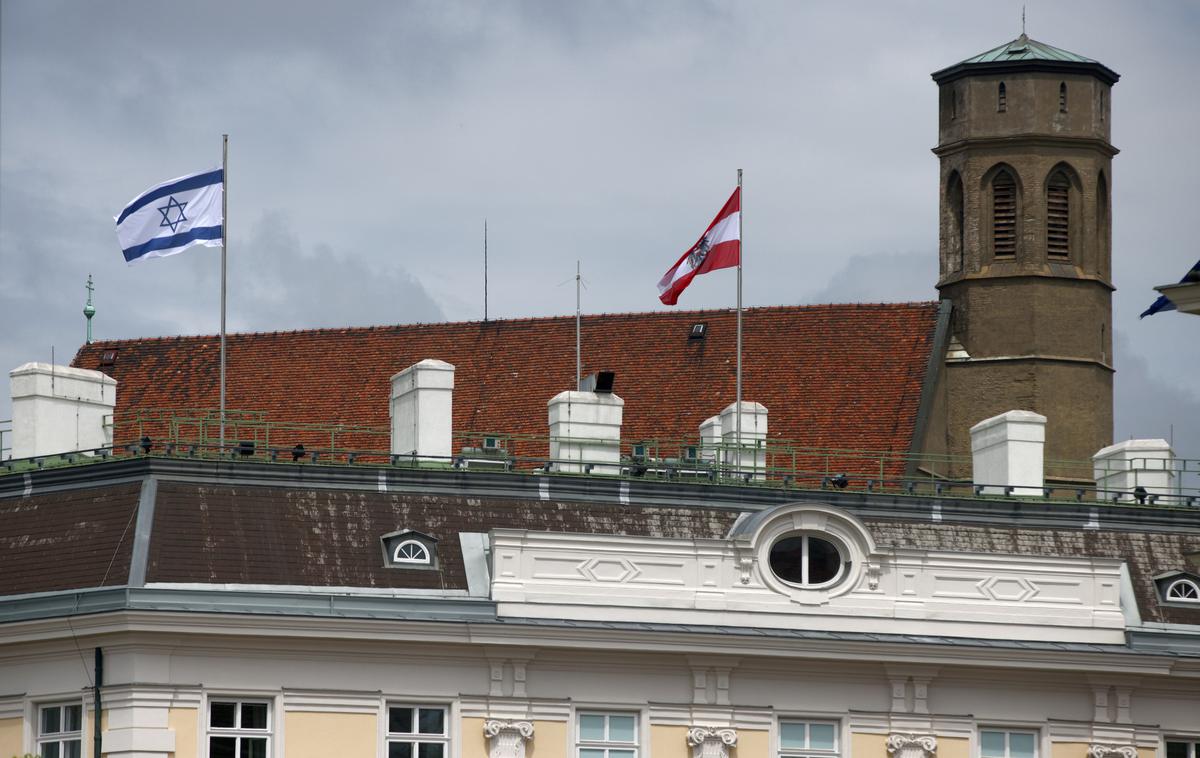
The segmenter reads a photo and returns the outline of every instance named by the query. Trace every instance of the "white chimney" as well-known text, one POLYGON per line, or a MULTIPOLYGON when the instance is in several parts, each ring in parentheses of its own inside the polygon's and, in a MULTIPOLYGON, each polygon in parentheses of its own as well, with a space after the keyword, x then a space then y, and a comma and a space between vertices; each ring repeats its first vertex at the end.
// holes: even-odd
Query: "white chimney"
POLYGON ((723 463, 735 473, 752 473, 755 479, 764 479, 766 462, 765 451, 765 443, 768 427, 768 412, 766 407, 756 402, 742 401, 740 411, 741 420, 740 437, 740 448, 738 441, 738 403, 731 403, 720 413, 719 420, 723 446, 723 463))
POLYGON ((698 456, 701 461, 714 462, 717 458, 717 451, 722 441, 720 416, 711 416, 703 421, 699 426, 700 446, 698 456))
POLYGON ((550 438, 549 454, 557 471, 580 473, 620 474, 620 439, 624 400, 615 394, 577 391, 563 391, 548 401, 549 430, 550 438))
POLYGON ((1135 489, 1139 487, 1144 488, 1146 495, 1168 496, 1174 494, 1175 464, 1175 455, 1168 442, 1162 439, 1125 440, 1102 449, 1093 456, 1093 470, 1099 497, 1110 501, 1114 495, 1121 494, 1121 499, 1134 500, 1136 496, 1135 489))
POLYGON ((87 450, 112 446, 112 416, 116 400, 116 380, 98 371, 31 362, 10 371, 12 407, 12 458, 24 458, 87 450))
POLYGON ((1013 410, 979 422, 970 429, 973 464, 973 480, 976 485, 983 485, 982 494, 1006 494, 1005 487, 1013 487, 1012 493, 1022 495, 1042 494, 1044 483, 1044 448, 1046 417, 1030 411, 1013 410))
POLYGON ((414 456, 419 460, 438 460, 449 462, 452 452, 452 401, 455 367, 443 361, 426 358, 392 376, 390 408, 391 424, 391 451, 393 455, 414 456))

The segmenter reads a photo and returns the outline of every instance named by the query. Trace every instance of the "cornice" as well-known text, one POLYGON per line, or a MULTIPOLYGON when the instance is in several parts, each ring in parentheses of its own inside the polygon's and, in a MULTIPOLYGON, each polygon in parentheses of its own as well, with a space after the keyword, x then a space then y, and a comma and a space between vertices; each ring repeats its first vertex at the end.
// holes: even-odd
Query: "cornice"
POLYGON ((970 150, 977 150, 1036 147, 1067 148, 1083 148, 1095 150, 1108 158, 1115 157, 1120 151, 1106 140, 1100 138, 1053 135, 1041 133, 1026 133, 1013 135, 984 137, 969 137, 941 144, 931 149, 936 156, 943 157, 970 150))

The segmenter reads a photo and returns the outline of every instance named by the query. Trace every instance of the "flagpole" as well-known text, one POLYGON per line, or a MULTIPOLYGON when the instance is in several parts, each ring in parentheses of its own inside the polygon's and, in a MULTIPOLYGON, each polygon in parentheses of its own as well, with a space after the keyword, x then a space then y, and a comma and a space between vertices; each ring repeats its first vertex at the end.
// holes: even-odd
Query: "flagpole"
POLYGON ((575 324, 576 338, 576 387, 577 391, 582 391, 581 360, 581 276, 580 261, 577 259, 577 273, 576 277, 577 303, 575 324))
POLYGON ((219 410, 219 455, 223 455, 225 443, 226 397, 226 312, 227 234, 227 226, 228 222, 227 203, 228 175, 227 170, 228 148, 228 134, 223 134, 222 185, 222 237, 221 260, 221 302, 220 325, 220 369, 219 410))
POLYGON ((742 462, 742 348, 742 252, 744 244, 744 199, 742 195, 742 168, 737 170, 737 183, 739 198, 739 244, 737 272, 737 307, 736 340, 737 357, 736 362, 736 442, 738 450, 738 468, 740 473, 742 462))

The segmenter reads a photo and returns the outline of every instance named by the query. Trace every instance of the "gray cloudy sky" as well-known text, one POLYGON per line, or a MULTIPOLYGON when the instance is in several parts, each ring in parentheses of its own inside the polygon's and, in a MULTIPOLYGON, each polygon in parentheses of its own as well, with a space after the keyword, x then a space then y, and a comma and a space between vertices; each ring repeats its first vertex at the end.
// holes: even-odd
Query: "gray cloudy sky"
MULTIPOLYGON (((214 333, 218 326, 218 250, 202 248, 127 268, 117 246, 111 219, 127 201, 153 183, 220 164, 220 134, 229 132, 230 329, 251 330, 475 319, 482 315, 481 226, 486 215, 490 227, 491 317, 571 313, 575 259, 583 260, 587 313, 658 309, 654 282, 709 221, 745 168, 745 299, 748 305, 934 299, 937 229, 936 89, 928 73, 1016 37, 1022 2, 449 2, 71 2, 0 0, 0 363, 6 370, 28 360, 69 359, 83 339, 84 280, 96 277, 97 337, 214 333)), ((1200 255, 1193 228, 1200 189, 1199 3, 1028 2, 1030 36, 1099 60, 1123 75, 1113 95, 1114 247, 1118 438, 1174 435, 1180 452, 1200 459, 1200 318, 1168 313, 1138 322, 1157 285, 1177 280, 1200 255)), ((725 272, 698 279, 682 298, 683 307, 732 306, 735 279, 725 272)))

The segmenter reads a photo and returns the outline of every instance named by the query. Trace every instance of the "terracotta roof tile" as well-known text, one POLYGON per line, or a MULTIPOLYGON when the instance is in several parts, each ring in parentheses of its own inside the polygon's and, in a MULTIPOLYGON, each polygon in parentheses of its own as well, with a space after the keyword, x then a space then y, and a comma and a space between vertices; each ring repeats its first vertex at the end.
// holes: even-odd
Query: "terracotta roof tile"
MULTIPOLYGON (((228 408, 267 411, 270 421, 388 426, 389 377, 421 359, 434 358, 455 364, 454 431, 547 435, 547 399, 572 386, 574 369, 574 318, 550 318, 238 334, 228 336, 228 408)), ((744 312, 744 397, 768 407, 770 436, 807 446, 849 448, 902 453, 909 450, 936 321, 937 303, 904 303, 753 308, 744 312)), ((735 396, 735 313, 723 310, 587 315, 582 319, 584 373, 605 369, 616 371, 616 393, 625 399, 624 439, 695 439, 701 421, 720 412, 735 396), (705 339, 687 339, 693 323, 709 325, 705 339)), ((118 418, 146 408, 217 407, 219 341, 214 335, 99 342, 81 347, 72 365, 104 371, 118 380, 118 418), (116 349, 115 364, 101 366, 101 354, 116 349)), ((547 451, 530 449, 523 454, 546 456, 547 451)))

